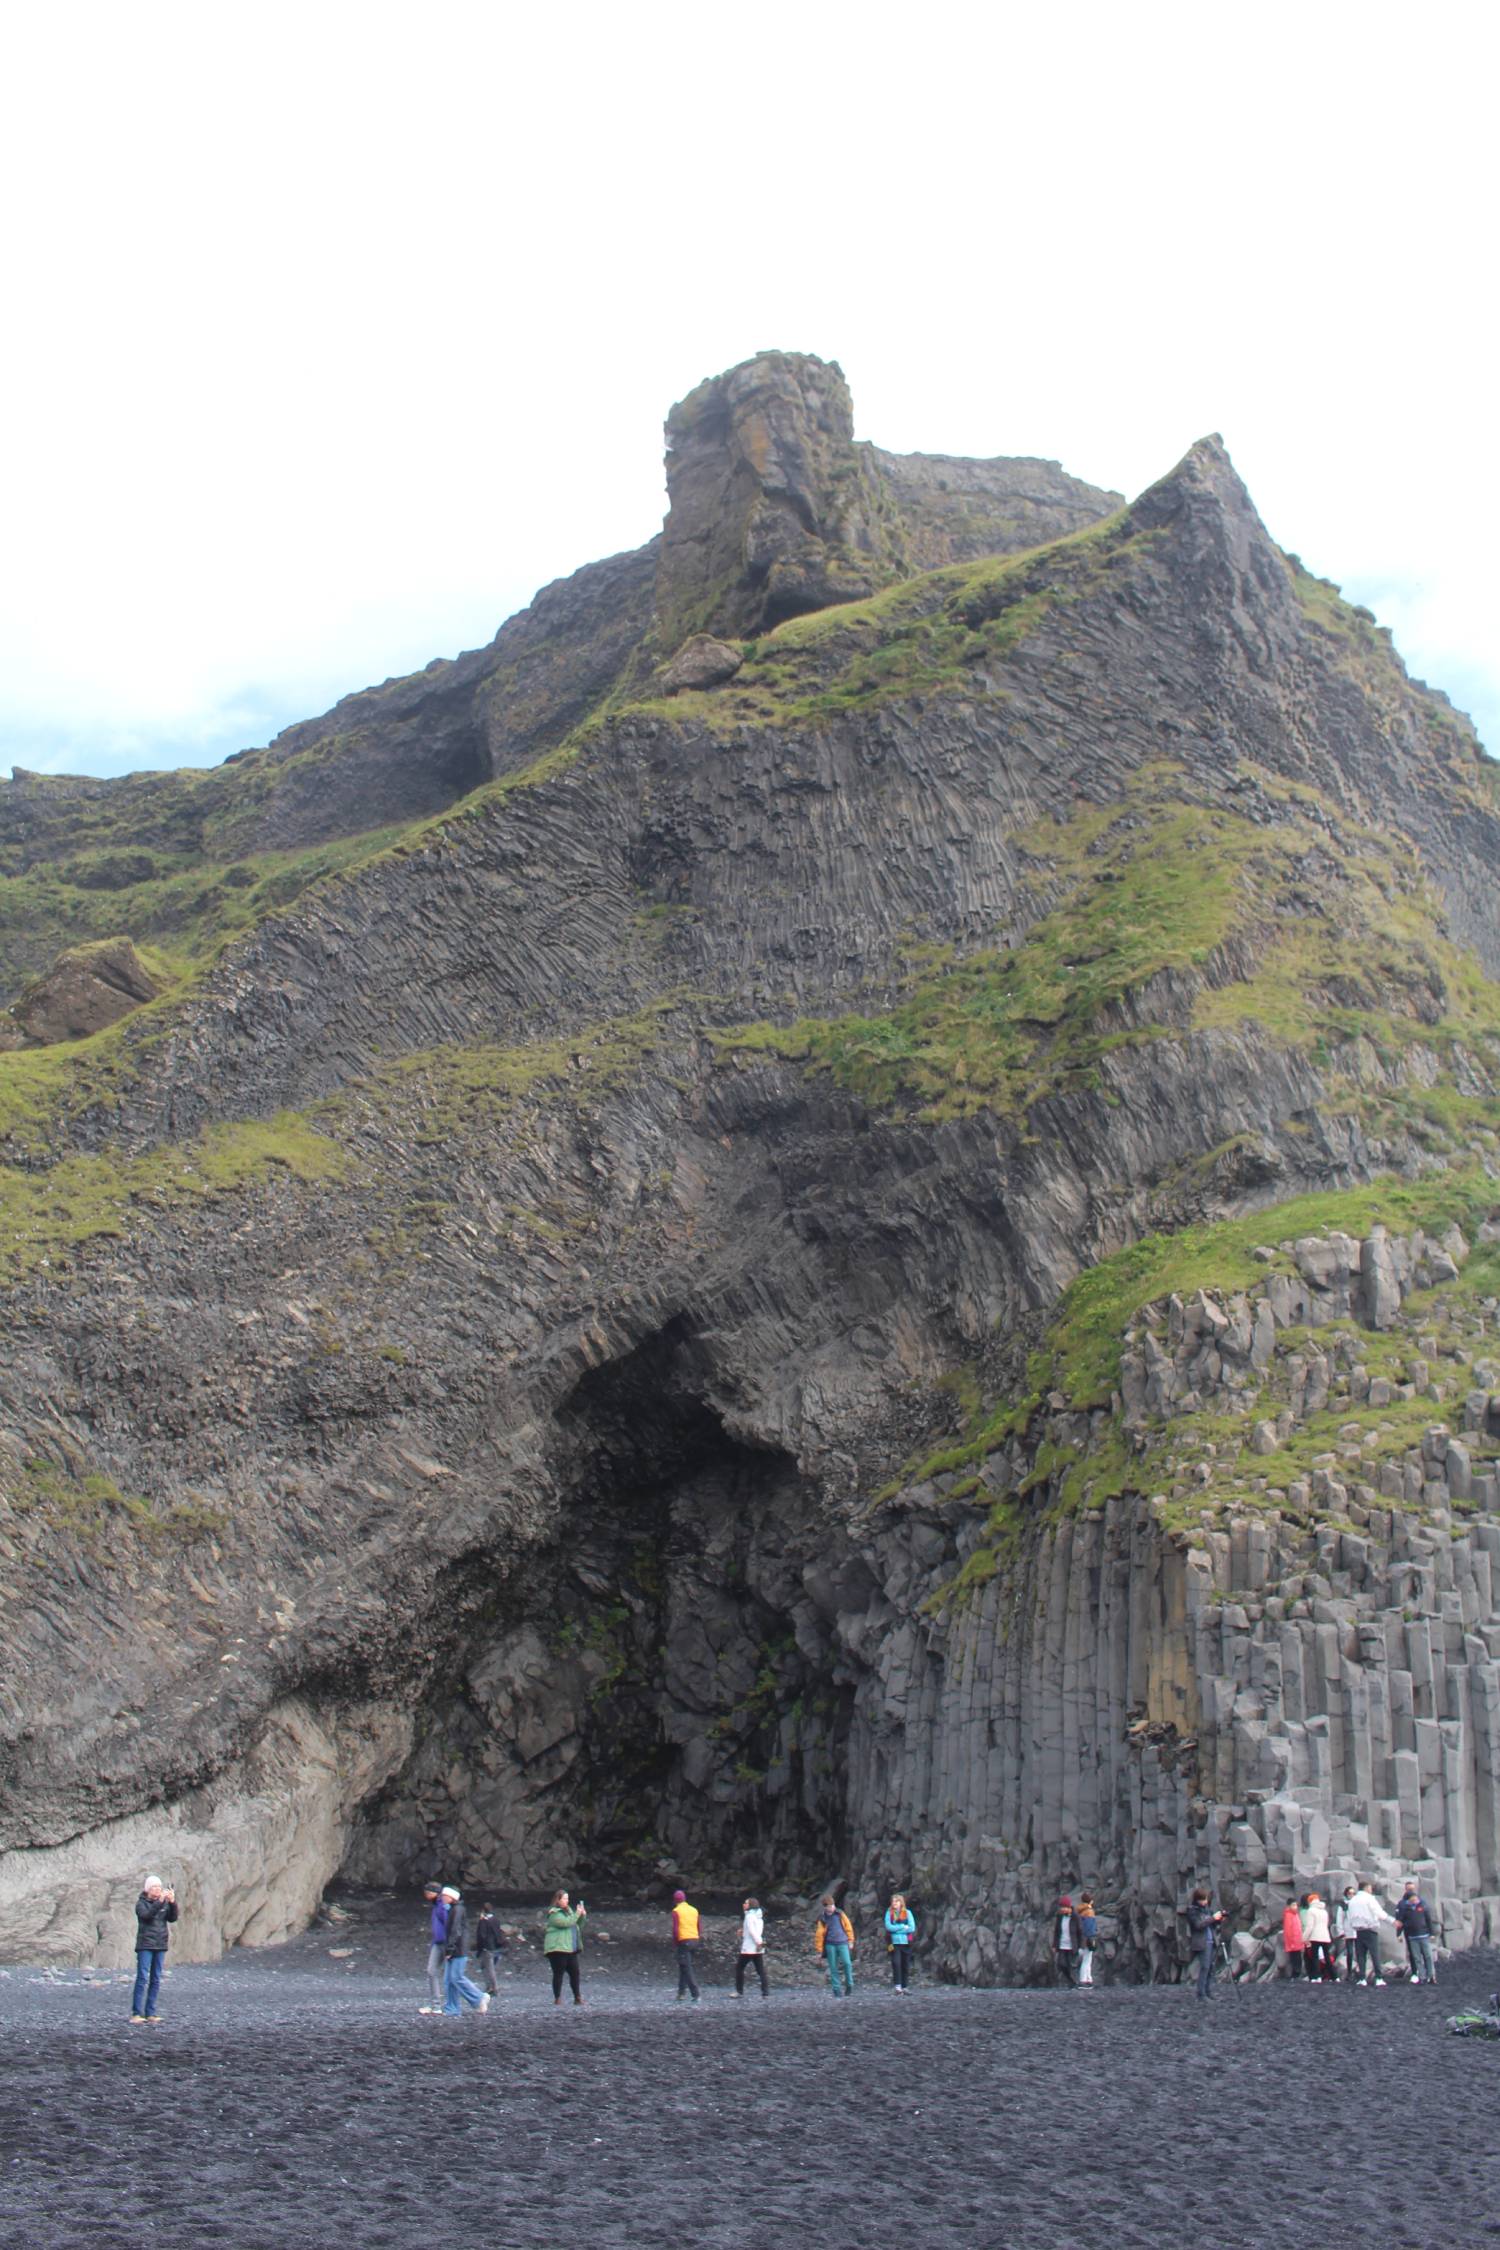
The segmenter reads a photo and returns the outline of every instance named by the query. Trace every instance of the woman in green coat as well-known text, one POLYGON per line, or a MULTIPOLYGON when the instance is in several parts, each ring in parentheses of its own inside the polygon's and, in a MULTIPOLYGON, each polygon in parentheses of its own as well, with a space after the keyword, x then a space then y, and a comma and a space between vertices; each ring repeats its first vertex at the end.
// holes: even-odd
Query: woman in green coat
POLYGON ((543 1950, 551 1968, 554 2004, 560 2005, 564 1978, 571 1984, 574 2005, 582 2005, 580 1983, 581 1924, 586 1917, 586 1907, 581 1900, 575 1909, 570 1907, 568 1890, 562 1888, 556 1892, 547 1915, 543 1950))

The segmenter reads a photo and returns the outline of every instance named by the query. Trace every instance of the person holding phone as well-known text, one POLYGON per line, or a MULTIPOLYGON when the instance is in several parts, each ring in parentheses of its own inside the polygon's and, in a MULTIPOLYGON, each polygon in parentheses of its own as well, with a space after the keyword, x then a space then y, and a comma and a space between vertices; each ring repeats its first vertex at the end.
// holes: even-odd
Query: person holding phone
POLYGON ((564 1980, 570 1984, 574 2005, 582 2005, 580 1984, 581 1925, 586 1916, 586 1907, 581 1898, 576 1907, 571 1907, 568 1890, 558 1889, 547 1914, 543 1950, 551 1971, 554 2005, 560 2005, 564 1980))
POLYGON ((147 1876, 135 1908, 137 1922, 136 1953, 137 1968, 130 2019, 132 2023, 159 2023, 158 1995, 169 1938, 168 1926, 179 1918, 174 1890, 153 1873, 147 1876))

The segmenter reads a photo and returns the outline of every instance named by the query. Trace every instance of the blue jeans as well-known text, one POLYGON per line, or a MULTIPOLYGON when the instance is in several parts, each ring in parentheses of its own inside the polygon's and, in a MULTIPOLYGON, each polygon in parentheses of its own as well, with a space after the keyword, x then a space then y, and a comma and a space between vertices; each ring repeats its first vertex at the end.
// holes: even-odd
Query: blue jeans
POLYGON ((461 2014, 461 2003, 465 2002, 477 2009, 485 1997, 481 1990, 466 1973, 467 1955, 447 1959, 445 1968, 443 2014, 455 2016, 461 2014))
POLYGON ((1435 1981, 1435 1963, 1430 1935, 1408 1933, 1406 1939, 1411 1971, 1428 1981, 1435 1981))
POLYGON ((843 1980, 842 1992, 853 1995, 854 1983, 852 1967, 851 1949, 847 1944, 825 1943, 825 1955, 831 1989, 835 1996, 841 1996, 840 1976, 843 1980))
POLYGON ((164 1957, 160 1950, 139 1949, 136 1954, 137 1967, 131 2014, 151 2016, 156 2013, 164 1957))
POLYGON ((1204 2000, 1212 1996, 1212 1987, 1216 1966, 1217 1943, 1210 1934, 1209 1943, 1203 1947, 1198 1956, 1197 1998, 1204 2000))

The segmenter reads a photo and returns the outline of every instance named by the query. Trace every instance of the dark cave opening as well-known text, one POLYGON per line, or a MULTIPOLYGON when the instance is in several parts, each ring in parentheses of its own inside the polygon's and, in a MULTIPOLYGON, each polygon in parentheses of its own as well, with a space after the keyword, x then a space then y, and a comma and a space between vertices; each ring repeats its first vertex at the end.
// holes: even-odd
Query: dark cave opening
POLYGON ((629 1353, 585 1373, 554 1417, 566 1499, 555 1537, 498 1580, 471 1614, 457 1663, 420 1718, 418 1744, 404 1771, 364 1817, 348 1871, 368 1878, 410 1880, 438 1863, 499 1886, 530 1887, 570 1879, 635 1886, 670 1862, 700 1882, 757 1885, 824 1879, 843 1847, 844 1756, 853 1692, 837 1682, 824 1627, 802 1584, 812 1498, 792 1458, 735 1436, 715 1409, 705 1352, 685 1323, 671 1323, 629 1353))

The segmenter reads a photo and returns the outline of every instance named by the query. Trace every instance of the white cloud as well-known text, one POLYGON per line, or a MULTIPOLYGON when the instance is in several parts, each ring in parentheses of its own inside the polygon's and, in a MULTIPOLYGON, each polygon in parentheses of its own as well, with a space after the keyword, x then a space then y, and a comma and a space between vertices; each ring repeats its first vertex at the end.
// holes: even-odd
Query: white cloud
POLYGON ((763 6, 752 21, 678 4, 536 19, 488 6, 272 5, 241 13, 149 4, 33 13, 7 32, 0 128, 10 346, 0 377, 8 450, 0 614, 0 758, 89 769, 221 755, 370 681, 482 640, 541 581, 651 535, 661 517, 660 417, 697 379, 771 343, 837 356, 852 379, 861 432, 896 448, 1052 454, 1096 481, 1139 490, 1209 428, 1222 428, 1275 535, 1387 616, 1411 665, 1500 724, 1492 524, 1500 494, 1489 371, 1472 326, 1490 262, 1485 71, 1457 9, 1082 8, 1034 12, 763 6))

